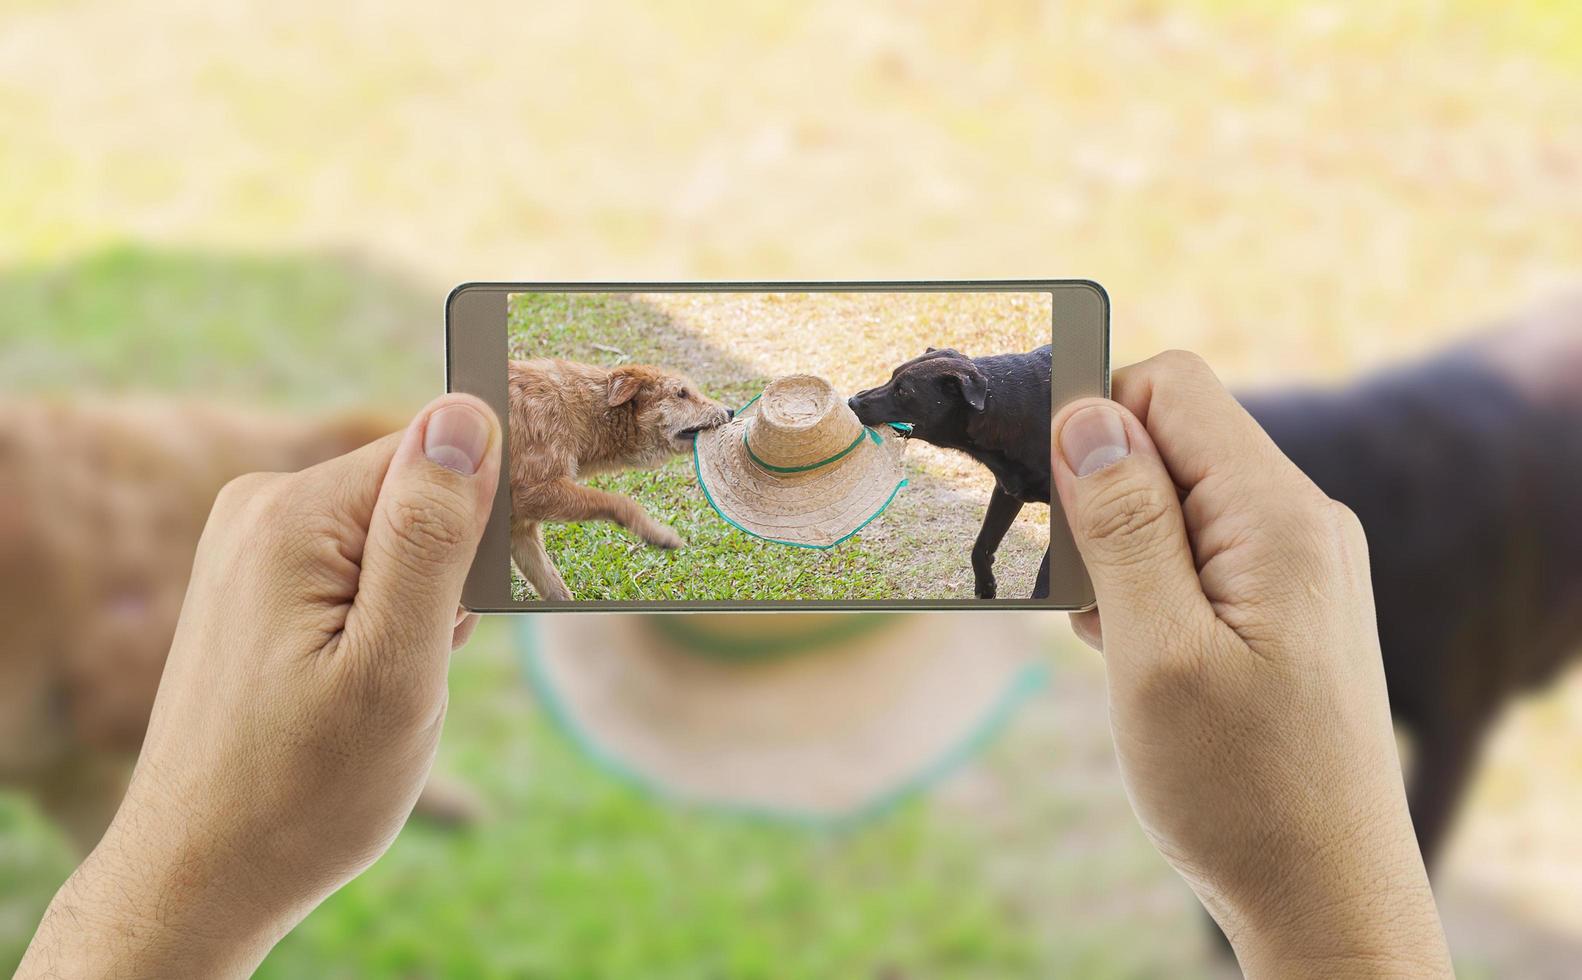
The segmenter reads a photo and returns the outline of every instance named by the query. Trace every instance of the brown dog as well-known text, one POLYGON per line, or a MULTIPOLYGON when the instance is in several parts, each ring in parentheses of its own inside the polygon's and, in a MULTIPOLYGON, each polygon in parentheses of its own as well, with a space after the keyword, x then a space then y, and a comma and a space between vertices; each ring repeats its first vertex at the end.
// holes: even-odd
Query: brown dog
POLYGON ((512 505, 511 526, 512 556, 520 570, 542 599, 565 601, 573 597, 543 545, 541 522, 613 521, 658 548, 678 548, 685 543, 672 529, 654 520, 641 506, 627 497, 578 484, 577 479, 602 472, 654 467, 691 448, 698 432, 728 422, 734 412, 704 395, 691 380, 660 368, 644 365, 626 365, 612 369, 557 359, 509 361, 508 402, 508 439, 512 505))
MULTIPOLYGON (((0 400, 0 624, 0 784, 28 791, 84 852, 96 843, 118 806, 144 734, 187 585, 198 539, 220 487, 246 471, 292 471, 340 455, 401 427, 402 420, 359 415, 305 420, 251 414, 195 404, 0 400)), ((466 792, 429 787, 419 807, 428 815, 449 822, 466 819, 476 807, 466 792)))

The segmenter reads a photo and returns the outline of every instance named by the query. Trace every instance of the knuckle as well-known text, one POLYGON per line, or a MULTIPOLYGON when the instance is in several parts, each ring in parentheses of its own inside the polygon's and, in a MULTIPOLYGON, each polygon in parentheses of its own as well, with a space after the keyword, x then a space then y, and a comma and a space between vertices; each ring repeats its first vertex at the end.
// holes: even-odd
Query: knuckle
POLYGON ((1369 577, 1370 551, 1365 525, 1351 508, 1337 501, 1330 501, 1329 515, 1342 555, 1342 563, 1350 569, 1357 570, 1362 577, 1369 577))
POLYGON ((1204 359, 1194 352, 1181 349, 1172 349, 1159 353, 1153 360, 1167 374, 1184 377, 1204 377, 1212 375, 1212 370, 1204 359))
POLYGON ((1366 545, 1366 531, 1359 517, 1350 507, 1339 501, 1331 500, 1329 506, 1331 518, 1340 531, 1343 540, 1350 546, 1366 545))
POLYGON ((1112 557, 1119 555, 1144 556, 1169 539, 1167 517, 1175 503, 1173 498, 1168 499, 1161 489, 1150 484, 1118 483, 1105 489, 1084 508, 1080 524, 1085 538, 1109 552, 1112 557))
POLYGON ((253 501, 265 493, 273 484, 277 478, 275 474, 255 472, 240 475, 231 479, 221 487, 214 501, 213 512, 217 515, 225 517, 234 517, 246 512, 253 501))
POLYGON ((251 575, 267 580, 270 588, 288 590, 282 594, 293 594, 323 584, 326 575, 335 576, 338 563, 345 563, 344 552, 347 530, 321 488, 303 474, 252 474, 227 486, 229 512, 222 514, 224 537, 236 560, 246 564, 251 575))
POLYGON ((472 523, 471 515, 454 495, 433 490, 419 490, 396 497, 385 511, 387 521, 395 537, 409 552, 426 557, 440 558, 449 554, 464 544, 468 538, 472 523))
POLYGON ((1361 526, 1349 509, 1326 497, 1315 489, 1312 494, 1302 495, 1292 502, 1290 514, 1287 519, 1291 529, 1290 537, 1300 547, 1304 546, 1310 559, 1321 560, 1350 550, 1356 542, 1352 537, 1351 525, 1355 527, 1358 541, 1362 539, 1361 526))
POLYGON ((283 477, 271 483, 253 496, 246 507, 250 532, 258 545, 270 550, 278 556, 287 551, 302 539, 302 532, 307 521, 305 503, 290 477, 283 477))
POLYGON ((247 540, 250 546, 271 550, 290 537, 288 524, 293 519, 288 476, 269 473, 253 473, 236 478, 225 485, 216 501, 211 522, 220 524, 228 538, 234 540, 239 535, 247 540))

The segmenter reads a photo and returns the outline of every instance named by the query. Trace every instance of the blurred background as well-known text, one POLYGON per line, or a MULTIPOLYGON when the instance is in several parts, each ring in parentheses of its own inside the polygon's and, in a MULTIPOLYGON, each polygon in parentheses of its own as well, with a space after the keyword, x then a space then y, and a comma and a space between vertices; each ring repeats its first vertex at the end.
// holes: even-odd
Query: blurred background
MULTIPOLYGON (((1169 347, 1197 348, 1233 383, 1262 387, 1344 377, 1436 346, 1577 280, 1582 250, 1582 6, 1560 0, 1356 2, 1002 2, 475 3, 0 0, 0 395, 172 395, 288 413, 357 407, 409 413, 442 388, 442 299, 465 279, 1094 277, 1113 297, 1115 364, 1169 347)), ((467 830, 412 826, 385 860, 311 916, 265 963, 265 977, 714 976, 1186 976, 1219 973, 1193 900, 1130 820, 1109 751, 1099 659, 1078 647, 1061 621, 1048 628, 1053 679, 981 760, 929 796, 865 827, 833 836, 668 808, 606 778, 558 736, 518 680, 510 631, 489 621, 457 662, 442 767, 474 787, 490 814, 467 830)), ((1489 748, 1436 879, 1458 965, 1465 976, 1566 976, 1582 969, 1582 677, 1576 671, 1509 713, 1489 748)), ((0 968, 14 964, 75 852, 28 793, 0 795, 0 968)))

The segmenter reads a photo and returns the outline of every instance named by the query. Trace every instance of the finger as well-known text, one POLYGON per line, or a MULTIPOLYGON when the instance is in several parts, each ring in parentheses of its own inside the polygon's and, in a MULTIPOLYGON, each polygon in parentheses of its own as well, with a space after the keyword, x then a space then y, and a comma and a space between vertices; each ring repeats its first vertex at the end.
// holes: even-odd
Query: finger
POLYGON ((1241 489, 1268 487, 1271 483, 1292 486, 1308 482, 1214 374, 1211 368, 1198 356, 1184 351, 1169 351, 1114 373, 1111 398, 1131 412, 1148 432, 1175 485, 1185 494, 1207 480, 1222 480, 1234 497, 1241 489))
POLYGON ((1064 407, 1054 420, 1053 474, 1061 505, 1092 581, 1110 650, 1147 650, 1179 637, 1184 630, 1204 630, 1215 617, 1201 588, 1184 524, 1176 487, 1147 430, 1129 410, 1105 399, 1084 399, 1064 407))
POLYGON ((1288 547, 1290 530, 1307 525, 1315 507, 1329 505, 1326 496, 1279 448, 1198 356, 1173 350, 1116 373, 1112 395, 1141 421, 1183 498, 1181 511, 1202 586, 1211 603, 1224 601, 1235 594, 1218 557, 1240 548, 1252 564, 1287 563, 1294 558, 1288 547))
POLYGON ((1097 608, 1081 612, 1069 614, 1070 623, 1074 634, 1084 643, 1099 653, 1103 654, 1103 641, 1100 614, 1097 608))
POLYGON ((448 649, 463 586, 492 506, 500 470, 501 432, 491 409, 475 397, 452 394, 433 401, 407 429, 388 464, 370 520, 356 599, 347 622, 348 634, 372 642, 394 637, 423 652, 448 649))
POLYGON ((475 614, 464 615, 453 630, 451 644, 452 652, 458 650, 469 641, 481 617, 475 614))
POLYGON ((252 542, 255 556, 272 570, 278 584, 276 591, 290 606, 322 631, 327 642, 342 634, 349 603, 356 593, 370 520, 387 467, 401 440, 401 433, 394 433, 347 454, 318 463, 295 474, 253 474, 234 480, 222 491, 205 531, 205 538, 251 527, 240 511, 245 502, 269 501, 267 508, 256 515, 267 533, 252 542))

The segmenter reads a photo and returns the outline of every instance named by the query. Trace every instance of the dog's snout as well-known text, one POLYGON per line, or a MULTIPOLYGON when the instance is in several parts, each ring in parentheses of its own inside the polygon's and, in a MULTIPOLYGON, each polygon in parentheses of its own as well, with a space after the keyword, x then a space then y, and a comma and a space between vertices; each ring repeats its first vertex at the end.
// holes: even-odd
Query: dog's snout
POLYGON ((847 399, 848 407, 855 411, 858 409, 858 395, 853 395, 847 399))
POLYGON ((732 408, 726 408, 726 420, 728 421, 734 418, 736 413, 736 409, 732 408))

